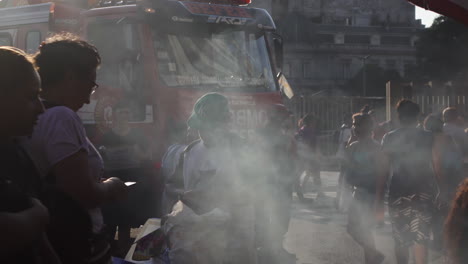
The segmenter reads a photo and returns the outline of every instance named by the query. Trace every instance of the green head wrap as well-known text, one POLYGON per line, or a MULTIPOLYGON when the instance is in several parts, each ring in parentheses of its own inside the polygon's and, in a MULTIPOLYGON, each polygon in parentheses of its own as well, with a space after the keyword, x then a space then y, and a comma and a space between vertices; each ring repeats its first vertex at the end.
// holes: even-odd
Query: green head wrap
POLYGON ((225 123, 229 121, 229 116, 228 99, 224 96, 218 93, 207 93, 197 100, 195 104, 191 115, 187 122, 187 123, 190 128, 196 129, 213 127, 217 124, 225 123))

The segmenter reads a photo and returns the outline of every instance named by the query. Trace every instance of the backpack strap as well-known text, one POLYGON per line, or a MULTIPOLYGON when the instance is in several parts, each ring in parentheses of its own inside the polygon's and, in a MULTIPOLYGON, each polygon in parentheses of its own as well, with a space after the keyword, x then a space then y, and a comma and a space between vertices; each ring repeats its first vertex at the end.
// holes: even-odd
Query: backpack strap
MULTIPOLYGON (((173 173, 166 184, 166 185, 170 185, 173 187, 170 189, 184 189, 184 162, 186 153, 187 153, 196 145, 202 140, 198 139, 189 144, 180 154, 178 158, 178 162, 176 167, 173 173)), ((175 195, 180 196, 180 193, 175 195)), ((178 201, 180 197, 177 197, 178 201)))

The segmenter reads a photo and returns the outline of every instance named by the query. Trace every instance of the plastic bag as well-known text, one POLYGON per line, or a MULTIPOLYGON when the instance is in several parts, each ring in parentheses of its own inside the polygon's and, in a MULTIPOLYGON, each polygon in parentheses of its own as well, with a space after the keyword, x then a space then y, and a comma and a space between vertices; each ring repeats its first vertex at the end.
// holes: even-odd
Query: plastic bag
POLYGON ((168 238, 170 247, 169 257, 172 264, 184 264, 188 263, 195 264, 218 264, 223 262, 225 256, 226 242, 227 240, 225 227, 230 218, 228 213, 216 208, 206 214, 198 215, 190 208, 179 200, 174 207, 172 213, 167 216, 167 219, 162 228, 168 238))

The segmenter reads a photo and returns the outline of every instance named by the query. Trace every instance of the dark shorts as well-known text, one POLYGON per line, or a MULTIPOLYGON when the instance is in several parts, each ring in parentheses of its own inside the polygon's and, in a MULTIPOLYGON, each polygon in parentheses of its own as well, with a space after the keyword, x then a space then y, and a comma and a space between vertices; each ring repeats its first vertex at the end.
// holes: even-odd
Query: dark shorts
POLYGON ((390 198, 389 203, 389 210, 392 223, 394 239, 399 247, 408 247, 416 244, 425 245, 427 246, 430 240, 431 232, 431 226, 435 208, 433 195, 423 193, 390 198))

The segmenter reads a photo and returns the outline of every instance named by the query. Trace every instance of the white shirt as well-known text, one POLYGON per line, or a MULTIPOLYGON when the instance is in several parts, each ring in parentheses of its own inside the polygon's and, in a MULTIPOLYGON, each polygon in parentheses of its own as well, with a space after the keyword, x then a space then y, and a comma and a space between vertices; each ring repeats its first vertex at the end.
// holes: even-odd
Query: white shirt
MULTIPOLYGON (((58 106, 49 109, 39 117, 39 121, 30 139, 23 141, 24 145, 30 154, 39 171, 40 175, 44 178, 51 173, 52 168, 58 163, 82 150, 86 151, 88 155, 89 174, 98 183, 103 175, 104 168, 103 161, 99 153, 87 137, 84 127, 81 120, 77 114, 69 108, 62 106, 58 106)), ((96 233, 100 232, 103 226, 103 218, 100 208, 88 209, 93 225, 93 232, 96 233)))

